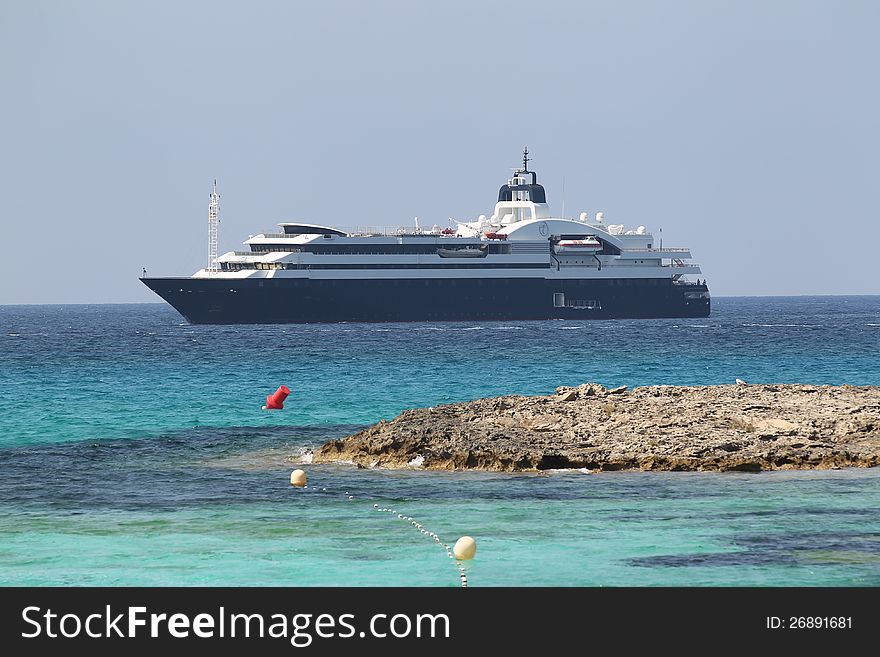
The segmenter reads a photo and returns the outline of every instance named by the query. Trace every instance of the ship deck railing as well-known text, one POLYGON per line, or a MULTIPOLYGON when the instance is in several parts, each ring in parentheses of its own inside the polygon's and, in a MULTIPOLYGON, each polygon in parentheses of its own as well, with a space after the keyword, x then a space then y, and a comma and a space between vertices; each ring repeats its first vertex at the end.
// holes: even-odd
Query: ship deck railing
MULTIPOLYGON (((246 251, 233 251, 233 256, 241 256, 260 257, 265 256, 271 253, 285 253, 290 254, 303 252, 302 249, 290 249, 278 250, 266 249, 268 250, 246 251)), ((698 267, 699 263, 690 262, 680 264, 662 264, 661 267, 666 268, 691 267, 698 267)), ((341 255, 375 255, 368 252, 360 253, 353 252, 341 255)), ((418 255, 431 255, 429 254, 415 254, 418 255)))
MULTIPOLYGON (((349 236, 360 237, 366 237, 370 236, 379 237, 434 237, 453 238, 457 235, 451 234, 434 233, 430 229, 419 232, 415 232, 412 228, 400 227, 388 227, 364 227, 344 228, 340 230, 346 230, 349 236)), ((264 232, 258 236, 269 239, 291 239, 301 237, 301 234, 295 234, 264 232)))
MULTIPOLYGON (((435 233, 430 230, 424 230, 417 233, 410 228, 400 227, 366 227, 349 228, 348 236, 355 237, 412 237, 435 238, 455 238, 456 234, 449 234, 435 233)), ((690 248, 633 248, 628 250, 661 254, 666 253, 688 253, 690 248)), ((267 239, 292 239, 301 237, 301 234, 294 234, 265 232, 258 235, 267 239)))
POLYGON ((262 257, 272 253, 282 253, 289 254, 302 252, 302 249, 274 249, 251 251, 234 251, 232 252, 234 256, 241 256, 262 257))

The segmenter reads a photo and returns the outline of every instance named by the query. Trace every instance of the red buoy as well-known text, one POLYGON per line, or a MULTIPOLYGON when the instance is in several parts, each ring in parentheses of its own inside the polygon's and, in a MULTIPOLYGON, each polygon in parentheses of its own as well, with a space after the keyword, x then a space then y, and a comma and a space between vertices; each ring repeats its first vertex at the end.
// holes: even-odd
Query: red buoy
POLYGON ((271 395, 267 396, 265 409, 270 410, 282 410, 284 401, 290 393, 289 387, 282 385, 271 395))

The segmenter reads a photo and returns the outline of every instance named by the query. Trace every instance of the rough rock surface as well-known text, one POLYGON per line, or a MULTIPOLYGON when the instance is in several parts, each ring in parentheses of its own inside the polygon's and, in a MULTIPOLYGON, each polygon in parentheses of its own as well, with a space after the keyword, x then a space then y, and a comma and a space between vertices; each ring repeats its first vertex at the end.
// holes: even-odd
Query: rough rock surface
POLYGON ((555 396, 507 396, 406 411, 391 421, 383 421, 349 437, 328 442, 314 454, 314 462, 347 461, 369 467, 403 468, 414 462, 427 469, 472 469, 498 471, 525 471, 564 468, 585 468, 591 470, 758 470, 868 467, 880 464, 880 387, 789 385, 658 386, 608 389, 592 383, 574 387, 557 388, 555 396))

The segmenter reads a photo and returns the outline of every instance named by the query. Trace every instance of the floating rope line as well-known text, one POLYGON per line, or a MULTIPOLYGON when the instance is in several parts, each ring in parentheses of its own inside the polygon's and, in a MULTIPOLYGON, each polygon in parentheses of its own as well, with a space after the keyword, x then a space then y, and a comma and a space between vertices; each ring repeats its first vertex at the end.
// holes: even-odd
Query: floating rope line
MULTIPOLYGON (((412 517, 401 514, 392 508, 382 507, 374 503, 372 508, 381 513, 387 513, 393 516, 396 515, 397 519, 408 523, 423 535, 433 540, 435 544, 442 546, 446 552, 449 559, 456 559, 451 546, 443 542, 437 533, 425 529, 422 524, 412 517)), ((456 560, 455 564, 460 574, 461 585, 464 589, 468 587, 468 582, 466 572, 462 563, 456 560)))
MULTIPOLYGON (((430 539, 437 545, 441 546, 445 551, 449 559, 456 559, 451 546, 443 542, 437 533, 426 529, 423 525, 414 518, 398 512, 390 507, 381 507, 378 503, 373 503, 373 509, 380 513, 386 513, 402 522, 406 522, 424 536, 430 539)), ((468 588, 468 581, 466 571, 463 564, 460 560, 455 560, 455 566, 458 570, 462 588, 468 588)), ((302 485, 298 487, 304 490, 327 492, 327 488, 315 486, 302 485)), ((348 491, 344 491, 344 495, 348 501, 354 501, 355 497, 348 491)))

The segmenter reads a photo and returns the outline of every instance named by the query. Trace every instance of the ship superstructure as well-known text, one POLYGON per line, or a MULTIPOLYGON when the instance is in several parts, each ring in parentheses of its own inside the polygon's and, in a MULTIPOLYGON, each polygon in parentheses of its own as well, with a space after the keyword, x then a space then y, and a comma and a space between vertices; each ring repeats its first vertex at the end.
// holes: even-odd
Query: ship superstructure
MULTIPOLYGON (((193 323, 285 323, 292 322, 544 319, 556 318, 589 319, 679 317, 706 317, 710 311, 710 295, 705 281, 691 280, 702 273, 686 248, 662 248, 643 225, 627 231, 621 224, 606 224, 602 213, 571 218, 552 217, 544 188, 530 168, 527 149, 521 166, 500 189, 493 214, 446 227, 399 229, 343 229, 300 222, 279 224, 280 232, 259 234, 246 240, 247 251, 229 252, 212 259, 207 267, 188 277, 143 278, 143 282, 193 323)), ((215 188, 209 213, 209 237, 218 198, 215 188)))

